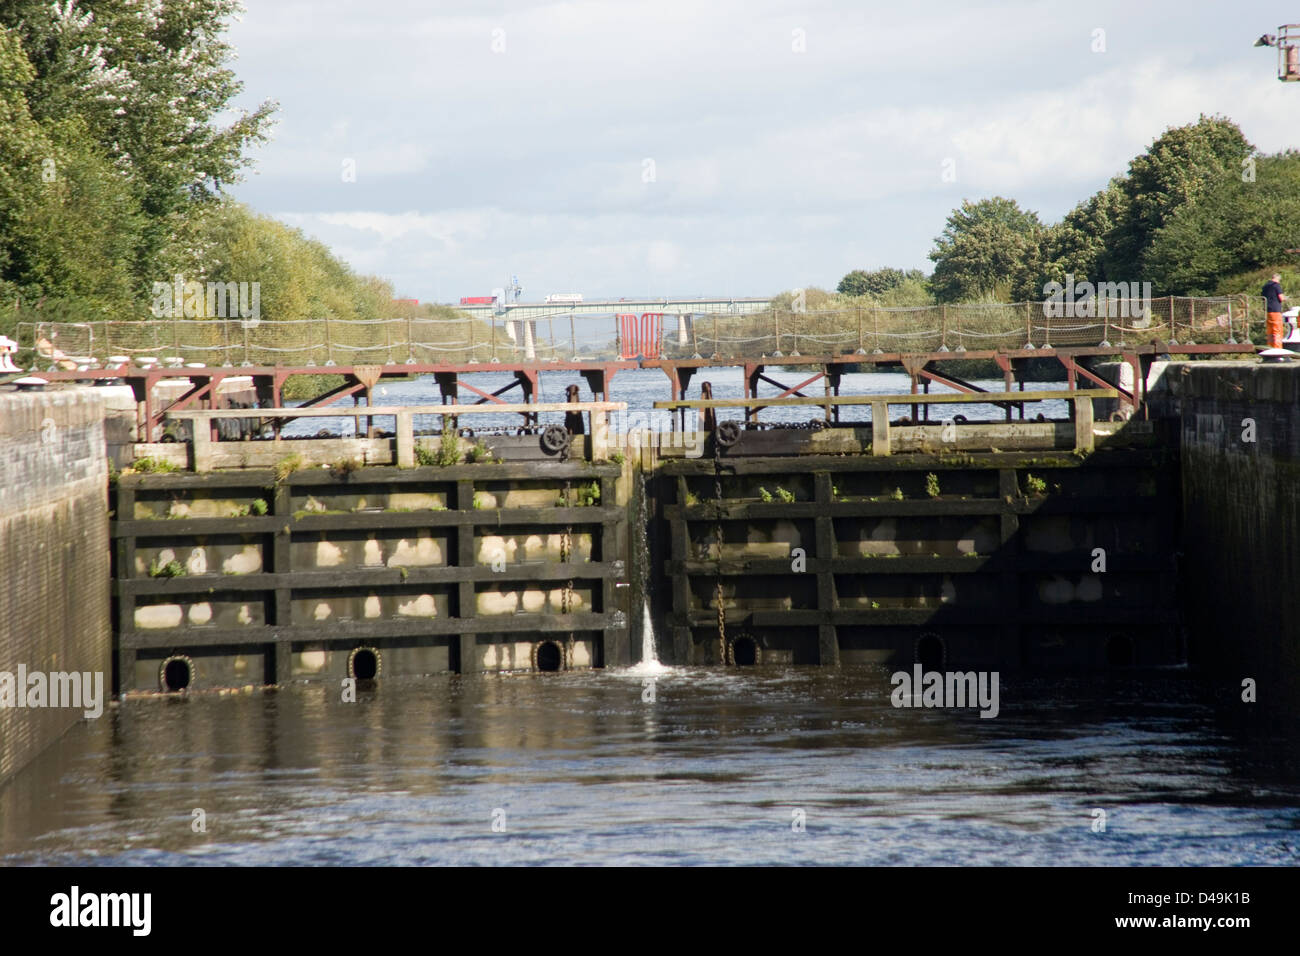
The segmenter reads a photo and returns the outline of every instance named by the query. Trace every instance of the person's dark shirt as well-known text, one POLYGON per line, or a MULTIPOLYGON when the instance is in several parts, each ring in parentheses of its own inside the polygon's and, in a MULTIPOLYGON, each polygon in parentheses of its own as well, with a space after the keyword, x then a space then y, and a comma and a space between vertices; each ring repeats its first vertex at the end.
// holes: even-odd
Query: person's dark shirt
POLYGON ((1270 281, 1263 287, 1263 294, 1266 300, 1266 312, 1282 312, 1281 300, 1282 290, 1279 282, 1274 281, 1270 281))

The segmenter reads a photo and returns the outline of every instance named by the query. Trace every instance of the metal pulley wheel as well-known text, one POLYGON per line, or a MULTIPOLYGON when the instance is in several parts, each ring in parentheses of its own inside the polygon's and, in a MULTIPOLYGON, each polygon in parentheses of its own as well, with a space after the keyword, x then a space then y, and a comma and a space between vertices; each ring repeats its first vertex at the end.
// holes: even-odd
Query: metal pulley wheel
POLYGON ((715 433, 715 438, 718 444, 724 447, 734 446, 741 436, 741 427, 737 422, 728 420, 719 424, 715 433))
POLYGON ((541 444, 543 449, 550 454, 558 454, 568 447, 571 437, 568 431, 563 426, 551 425, 544 430, 541 437, 541 444))

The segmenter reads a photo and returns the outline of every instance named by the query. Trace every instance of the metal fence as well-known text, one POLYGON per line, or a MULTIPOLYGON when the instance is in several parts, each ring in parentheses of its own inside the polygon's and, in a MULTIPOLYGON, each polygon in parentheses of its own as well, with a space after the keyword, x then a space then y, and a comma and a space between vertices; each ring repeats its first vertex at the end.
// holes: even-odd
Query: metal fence
POLYGON ((264 321, 209 319, 18 323, 19 363, 32 368, 94 366, 151 360, 167 366, 332 366, 576 360, 606 361, 626 357, 665 358, 779 358, 783 356, 979 350, 1055 346, 1120 346, 1161 341, 1171 345, 1248 343, 1264 329, 1263 297, 1241 295, 1215 298, 1168 298, 1069 305, 1056 303, 960 304, 907 308, 861 307, 815 312, 775 310, 745 314, 563 314, 532 319, 424 318, 264 321), (633 326, 639 330, 636 342, 626 341, 633 326))

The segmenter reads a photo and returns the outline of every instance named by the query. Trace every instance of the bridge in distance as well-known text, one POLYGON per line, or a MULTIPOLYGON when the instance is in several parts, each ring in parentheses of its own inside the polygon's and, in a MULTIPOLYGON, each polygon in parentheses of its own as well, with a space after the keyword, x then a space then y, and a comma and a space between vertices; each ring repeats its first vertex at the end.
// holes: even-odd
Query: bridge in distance
POLYGON ((565 315, 613 315, 623 313, 660 313, 672 315, 715 314, 743 314, 766 311, 770 308, 771 300, 767 297, 728 297, 672 298, 632 297, 628 298, 592 300, 578 302, 520 302, 501 305, 484 303, 459 305, 455 307, 477 318, 487 320, 494 316, 513 320, 565 315))

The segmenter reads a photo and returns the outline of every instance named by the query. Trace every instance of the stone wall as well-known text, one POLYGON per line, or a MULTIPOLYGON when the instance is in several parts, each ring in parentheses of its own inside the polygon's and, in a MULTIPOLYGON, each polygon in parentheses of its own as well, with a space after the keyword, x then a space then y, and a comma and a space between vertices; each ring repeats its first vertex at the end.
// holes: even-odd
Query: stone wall
POLYGON ((1194 667, 1222 673, 1236 688, 1247 677, 1257 680, 1260 703, 1275 702, 1293 714, 1300 703, 1300 365, 1236 362, 1192 362, 1172 366, 1164 376, 1181 422, 1183 514, 1183 590, 1189 641, 1189 660, 1194 667))
POLYGON ((28 672, 102 672, 105 699, 111 690, 110 566, 107 502, 107 469, 102 398, 91 388, 26 393, 0 389, 0 782, 6 779, 83 717, 83 708, 17 707, 17 693, 27 689, 9 686, 12 703, 3 695, 6 673, 16 682, 20 665, 28 672))

